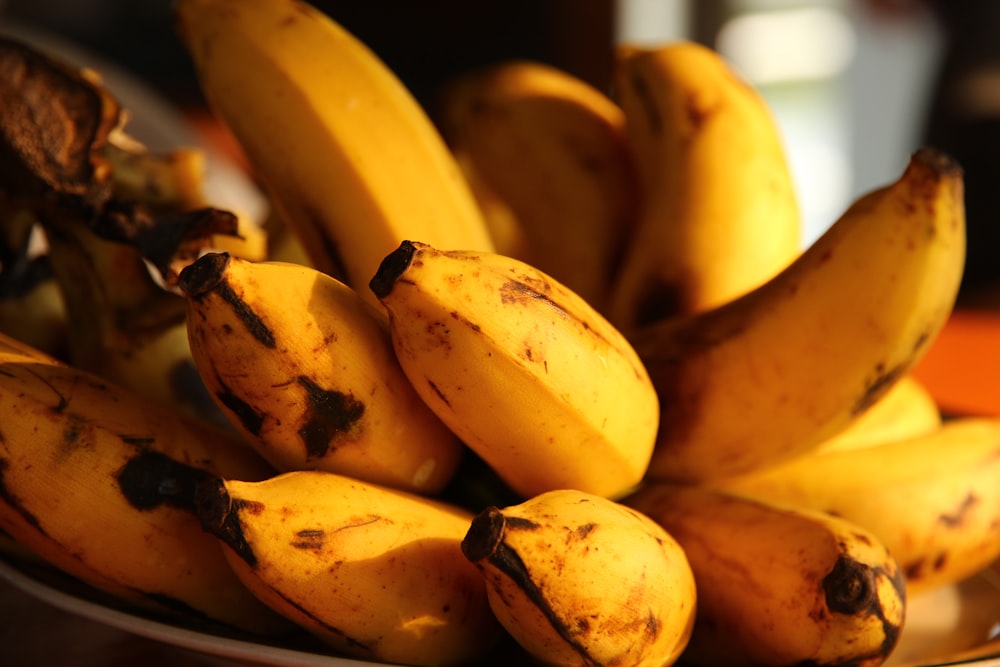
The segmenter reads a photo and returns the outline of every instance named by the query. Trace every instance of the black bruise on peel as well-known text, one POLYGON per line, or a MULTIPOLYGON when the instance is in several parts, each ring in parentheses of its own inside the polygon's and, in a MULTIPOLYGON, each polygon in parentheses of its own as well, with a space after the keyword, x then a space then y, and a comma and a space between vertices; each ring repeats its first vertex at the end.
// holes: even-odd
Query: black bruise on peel
POLYGON ((231 288, 227 283, 221 283, 216 291, 219 297, 230 304, 238 318, 242 321, 249 333, 259 342, 266 347, 271 349, 276 348, 276 342, 273 333, 262 320, 231 288))
POLYGON ((116 477, 121 492, 131 506, 141 511, 153 510, 163 505, 190 511, 195 509, 197 491, 200 485, 212 477, 211 473, 179 462, 160 452, 149 450, 144 450, 128 460, 116 477))
POLYGON ((541 591, 532 580, 526 566, 515 550, 510 548, 503 540, 506 530, 536 530, 540 525, 530 520, 504 516, 500 509, 492 505, 479 513, 473 520, 461 544, 462 552, 470 562, 477 564, 484 560, 511 579, 545 617, 559 636, 581 656, 584 664, 596 666, 600 665, 574 637, 570 630, 554 611, 541 591))
POLYGON ((863 394, 854 404, 851 408, 851 414, 856 416, 862 414, 866 411, 887 393, 890 388, 894 386, 901 376, 905 375, 908 369, 904 366, 898 366, 887 371, 881 372, 876 378, 865 390, 863 394))
POLYGON ((355 430, 365 411, 365 405, 357 400, 350 394, 324 389, 305 376, 300 376, 297 383, 306 390, 308 404, 304 424, 298 431, 309 457, 323 457, 330 451, 331 445, 338 436, 350 433, 355 430))
POLYGON ((259 435, 263 426, 264 416, 259 413, 248 403, 244 401, 237 395, 216 374, 216 381, 222 390, 214 393, 220 403, 232 412, 244 429, 255 437, 259 435))

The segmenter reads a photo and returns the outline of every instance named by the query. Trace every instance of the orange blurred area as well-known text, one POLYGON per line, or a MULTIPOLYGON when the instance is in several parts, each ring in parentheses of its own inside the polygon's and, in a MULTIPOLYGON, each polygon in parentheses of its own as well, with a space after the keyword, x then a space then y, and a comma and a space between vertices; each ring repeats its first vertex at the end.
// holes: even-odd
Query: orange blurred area
POLYGON ((973 414, 1000 415, 1000 311, 956 309, 945 326, 914 370, 914 374, 931 392, 945 414, 973 414))

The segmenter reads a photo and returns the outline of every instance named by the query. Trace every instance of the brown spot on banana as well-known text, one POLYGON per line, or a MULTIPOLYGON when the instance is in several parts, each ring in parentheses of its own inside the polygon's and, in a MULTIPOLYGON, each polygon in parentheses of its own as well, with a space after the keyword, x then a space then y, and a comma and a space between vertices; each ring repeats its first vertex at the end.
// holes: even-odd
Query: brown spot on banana
POLYGON ((178 286, 192 299, 199 300, 209 293, 213 293, 230 305, 238 318, 244 325, 253 338, 268 348, 276 348, 276 342, 273 333, 266 324, 228 284, 225 280, 225 274, 232 255, 228 253, 208 253, 183 269, 179 275, 178 286))
POLYGON ((699 132, 701 127, 706 124, 708 120, 714 113, 720 102, 717 101, 714 106, 710 106, 706 105, 706 100, 702 99, 695 95, 689 95, 684 101, 683 109, 684 113, 684 118, 687 122, 685 128, 688 134, 687 136, 692 136, 699 132))
POLYGON ((117 474, 116 478, 119 488, 127 502, 136 509, 142 511, 152 510, 162 505, 173 507, 192 512, 195 511, 197 491, 200 485, 213 477, 212 473, 182 463, 160 452, 149 450, 144 450, 128 460, 117 474))
POLYGON ((965 517, 971 509, 975 507, 980 501, 978 497, 972 493, 968 493, 953 513, 943 513, 938 516, 937 522, 948 528, 955 528, 961 526, 965 517))
POLYGON ((444 405, 450 408, 451 406, 450 402, 447 397, 434 382, 429 379, 425 378, 429 387, 434 393, 441 401, 444 405))
POLYGON ((240 511, 258 513, 264 508, 261 504, 231 498, 223 480, 217 477, 203 481, 198 487, 195 496, 195 513, 203 529, 221 540, 252 568, 258 563, 256 555, 244 536, 239 516, 240 511))
POLYGON ((306 550, 321 550, 324 545, 325 532, 321 529, 314 529, 312 530, 300 530, 295 535, 295 539, 290 543, 294 548, 306 550))
POLYGON ((155 441, 155 438, 151 436, 132 436, 119 434, 119 438, 125 443, 138 449, 145 449, 152 446, 155 441))
POLYGON ((907 580, 911 582, 917 582, 932 573, 939 571, 948 564, 948 556, 947 552, 942 552, 929 562, 927 558, 921 558, 903 565, 903 569, 907 580))
POLYGON ((214 393, 219 403, 232 412, 243 428, 254 437, 258 437, 262 429, 265 416, 233 392, 219 374, 214 372, 214 382, 220 389, 214 393))
POLYGON ((321 388, 307 376, 299 376, 297 383, 306 390, 307 402, 304 424, 298 431, 309 457, 321 457, 327 454, 331 447, 338 439, 355 437, 360 429, 359 423, 365 412, 365 405, 355 399, 352 394, 321 388))
POLYGON ((880 363, 875 370, 875 377, 865 388, 863 393, 851 408, 851 415, 856 416, 865 412, 874 404, 904 375, 909 371, 910 363, 904 363, 888 370, 880 363))
POLYGON ((526 301, 543 301, 551 305, 561 317, 567 317, 566 309, 551 299, 551 285, 547 282, 535 280, 527 276, 522 276, 520 280, 507 280, 499 289, 501 302, 507 304, 514 304, 526 301))
POLYGON ((654 99, 650 87, 642 76, 635 72, 627 79, 631 87, 634 95, 641 106, 651 135, 659 135, 663 133, 664 122, 662 117, 659 112, 659 107, 654 99))

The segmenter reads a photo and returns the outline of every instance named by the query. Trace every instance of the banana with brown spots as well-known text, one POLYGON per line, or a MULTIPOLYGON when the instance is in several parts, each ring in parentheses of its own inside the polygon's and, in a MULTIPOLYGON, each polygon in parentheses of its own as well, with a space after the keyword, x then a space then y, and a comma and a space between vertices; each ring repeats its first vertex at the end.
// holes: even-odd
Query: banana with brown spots
POLYGON ((697 601, 694 577, 684 552, 675 540, 649 517, 604 497, 573 490, 557 490, 540 494, 519 504, 503 508, 489 507, 475 517, 462 544, 463 553, 482 571, 494 613, 509 632, 541 664, 555 666, 627 665, 631 667, 666 667, 676 661, 690 638, 697 601))
POLYGON ((788 268, 747 295, 708 311, 665 319, 637 331, 630 339, 650 374, 661 401, 660 432, 648 473, 649 478, 682 481, 714 479, 764 467, 809 451, 846 427, 912 369, 951 315, 964 266, 965 222, 962 169, 952 158, 928 148, 914 153, 900 178, 857 199, 827 231, 788 268))
POLYGON ((853 523, 827 514, 764 502, 696 486, 650 483, 621 501, 655 520, 681 545, 693 570, 699 603, 690 640, 681 660, 683 664, 701 667, 784 667, 788 665, 812 665, 816 667, 877 667, 890 656, 896 645, 905 619, 906 593, 903 572, 886 547, 872 534, 853 523))
POLYGON ((179 285, 187 298, 187 324, 193 360, 220 409, 279 470, 322 469, 402 489, 435 494, 453 477, 465 449, 461 442, 425 404, 411 386, 394 355, 386 316, 345 284, 313 268, 285 262, 252 262, 221 253, 208 253, 180 272, 179 285))
POLYGON ((504 634, 489 605, 481 575, 461 553, 461 543, 472 517, 466 510, 421 496, 322 471, 294 471, 258 483, 223 479, 203 485, 199 493, 199 514, 206 529, 218 537, 235 572, 260 599, 344 655, 396 664, 444 666, 482 664, 504 634))
POLYGON ((516 492, 525 497, 560 488, 572 488, 608 497, 620 494, 637 484, 645 473, 657 429, 659 405, 648 374, 627 340, 581 297, 537 268, 500 254, 440 250, 423 243, 406 241, 385 259, 369 285, 387 309, 396 356, 412 385, 434 412, 516 492))
POLYGON ((0 399, 5 415, 0 453, 0 529, 47 563, 118 599, 131 608, 170 618, 189 627, 247 631, 263 634, 286 633, 293 626, 257 600, 232 572, 214 538, 203 531, 195 514, 195 489, 202 480, 221 474, 244 479, 265 479, 274 471, 240 439, 139 398, 134 393, 0 336, 0 399))
POLYGON ((933 432, 864 447, 811 453, 776 466, 712 483, 718 488, 774 502, 820 510, 845 518, 869 530, 889 548, 903 568, 910 593, 918 593, 974 575, 1000 557, 1000 483, 1000 417, 964 417, 947 420, 933 432))
POLYGON ((608 319, 628 334, 637 327, 668 316, 714 308, 768 281, 796 258, 803 246, 800 208, 778 123, 762 93, 744 81, 723 57, 706 46, 692 42, 680 41, 649 47, 621 43, 615 51, 612 72, 612 95, 625 114, 625 131, 638 166, 642 191, 638 221, 610 290, 608 319))

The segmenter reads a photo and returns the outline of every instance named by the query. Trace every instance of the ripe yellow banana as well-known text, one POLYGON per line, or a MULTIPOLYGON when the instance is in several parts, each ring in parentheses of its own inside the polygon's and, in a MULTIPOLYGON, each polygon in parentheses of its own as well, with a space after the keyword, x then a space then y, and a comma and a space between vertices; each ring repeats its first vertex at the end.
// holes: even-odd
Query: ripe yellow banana
POLYGON ((503 633, 489 606, 481 575, 461 553, 461 543, 472 517, 465 510, 433 500, 323 471, 292 471, 258 483, 224 479, 203 486, 199 494, 199 513, 206 529, 217 535, 235 572, 260 599, 342 653, 365 659, 412 665, 475 664, 494 647, 503 633))
POLYGON ((62 364, 15 341, 0 337, 0 404, 5 415, 0 458, 0 528, 49 564, 130 604, 193 625, 209 624, 265 634, 287 632, 291 625, 258 601, 233 573, 215 539, 203 531, 195 514, 195 486, 203 479, 222 474, 245 479, 265 479, 273 470, 240 440, 148 402, 96 376, 62 364))
POLYGON ((684 480, 718 478, 763 467, 808 451, 843 429, 912 368, 951 314, 964 264, 965 232, 962 170, 952 159, 929 148, 915 152, 900 178, 859 198, 798 260, 765 284, 736 300, 709 311, 661 320, 635 333, 631 340, 650 374, 661 401, 660 434, 649 468, 650 478, 684 480))
POLYGON ((607 498, 566 488, 542 493, 514 506, 486 508, 475 517, 462 544, 463 553, 483 572, 492 609, 506 629, 536 660, 545 665, 628 665, 632 667, 665 667, 677 661, 691 634, 696 605, 695 579, 682 548, 663 528, 646 516, 607 498))
POLYGON ((269 197, 298 235, 316 268, 339 277, 370 299, 371 295, 363 289, 383 258, 405 239, 416 239, 447 249, 492 250, 491 238, 470 190, 438 130, 408 90, 373 52, 329 17, 300 0, 183 0, 175 5, 178 32, 193 61, 203 91, 212 109, 232 132, 269 197))
POLYGON ((526 243, 525 252, 517 257, 541 269, 581 295, 594 306, 602 310, 625 241, 633 227, 639 200, 638 177, 626 135, 624 113, 605 93, 559 68, 538 62, 518 60, 504 62, 459 76, 443 88, 438 125, 452 149, 513 213, 526 243))
POLYGON ((450 481, 466 448, 411 387, 395 356, 384 311, 377 310, 345 284, 310 267, 280 262, 252 262, 221 253, 208 253, 180 272, 179 286, 187 296, 187 321, 193 360, 222 411, 279 470, 322 469, 412 491, 436 494, 450 481))
POLYGON ((625 331, 672 314, 694 312, 716 307, 760 285, 785 268, 802 250, 801 214, 779 127, 764 97, 739 77, 721 56, 703 45, 682 41, 649 48, 623 43, 615 53, 613 72, 614 97, 625 113, 627 131, 641 176, 643 198, 639 219, 611 293, 609 320, 625 331))
POLYGON ((652 483, 622 501, 655 520, 683 547, 693 571, 697 593, 697 612, 689 645, 681 658, 684 664, 705 667, 781 667, 789 665, 844 665, 874 667, 884 662, 896 645, 905 617, 905 583, 897 562, 874 536, 851 522, 822 513, 770 504, 697 486, 652 483))
POLYGON ((769 501, 825 511, 865 527, 890 549, 903 568, 910 592, 919 592, 966 578, 1000 558, 1000 539, 997 535, 1000 513, 1000 418, 967 417, 948 420, 934 432, 861 448, 809 454, 774 467, 714 482, 712 486, 769 501))
POLYGON ((384 260, 369 286, 388 310, 393 343, 399 362, 413 386, 435 413, 516 492, 526 497, 554 489, 571 488, 604 496, 618 495, 639 482, 646 470, 658 423, 657 398, 645 369, 627 340, 578 295, 532 266, 500 254, 441 250, 422 243, 405 241, 384 260))
POLYGON ((865 411, 857 416, 845 429, 820 444, 814 452, 820 453, 858 448, 931 433, 942 425, 942 414, 934 396, 925 385, 911 373, 901 377, 887 390, 885 394, 865 411))

